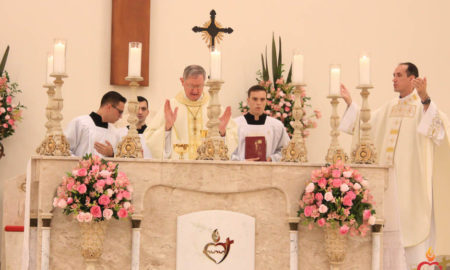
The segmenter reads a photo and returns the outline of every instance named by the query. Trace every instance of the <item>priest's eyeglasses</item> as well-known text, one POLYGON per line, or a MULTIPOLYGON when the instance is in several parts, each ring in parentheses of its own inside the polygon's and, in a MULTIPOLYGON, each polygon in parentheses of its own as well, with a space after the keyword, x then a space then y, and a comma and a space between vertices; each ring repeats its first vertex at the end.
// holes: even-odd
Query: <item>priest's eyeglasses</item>
POLYGON ((116 109, 119 113, 121 116, 123 114, 123 110, 118 109, 116 106, 112 105, 112 107, 116 109))
POLYGON ((186 83, 186 87, 190 90, 195 90, 193 89, 201 90, 204 86, 204 84, 197 85, 187 84, 186 83))

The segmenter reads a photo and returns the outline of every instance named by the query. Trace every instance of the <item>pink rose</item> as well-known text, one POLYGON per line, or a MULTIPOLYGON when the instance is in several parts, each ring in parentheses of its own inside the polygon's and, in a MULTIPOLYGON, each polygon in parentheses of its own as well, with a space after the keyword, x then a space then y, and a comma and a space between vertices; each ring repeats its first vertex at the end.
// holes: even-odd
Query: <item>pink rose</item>
POLYGON ((128 213, 126 209, 125 208, 121 208, 118 212, 118 214, 119 218, 123 218, 127 217, 128 213))
POLYGON ((8 124, 6 123, 4 123, 3 126, 4 128, 8 128, 8 124))
POLYGON ((84 213, 85 214, 84 212, 80 212, 76 217, 78 222, 84 222, 85 218, 84 215, 85 217, 84 213))
POLYGON ((321 188, 325 188, 326 184, 327 184, 327 180, 326 179, 322 177, 318 182, 318 184, 321 188))
POLYGON ((86 168, 82 168, 78 170, 77 175, 80 176, 86 176, 87 174, 87 169, 86 168))
POLYGON ((349 208, 344 208, 344 213, 347 217, 348 216, 350 215, 350 211, 349 208))
POLYGON ((335 188, 339 188, 341 186, 342 182, 339 178, 336 178, 332 180, 332 186, 335 188))
POLYGON ((339 178, 341 175, 341 171, 339 170, 334 169, 336 170, 332 170, 332 177, 335 178, 339 178))
POLYGON ((320 227, 323 227, 324 226, 326 222, 324 218, 322 218, 317 221, 317 222, 320 227))
POLYGON ((7 96, 6 100, 7 104, 11 104, 12 100, 12 97, 11 96, 7 96))
POLYGON ((73 198, 71 197, 70 196, 67 200, 67 204, 72 204, 73 202, 73 198))
POLYGON ((287 113, 288 112, 292 109, 290 107, 286 106, 285 105, 284 109, 287 113))
POLYGON ((305 191, 305 192, 309 193, 313 192, 315 188, 314 183, 310 183, 306 186, 305 191))
POLYGON ((316 193, 315 196, 316 201, 322 201, 323 199, 323 195, 320 193, 316 193))
POLYGON ((87 189, 86 185, 85 184, 81 184, 83 185, 78 186, 77 191, 81 194, 82 194, 86 193, 87 189))
POLYGON ((113 211, 110 209, 105 209, 103 212, 103 216, 106 220, 110 220, 113 214, 113 211))
POLYGON ((67 190, 70 191, 72 190, 74 183, 70 182, 66 185, 67 190))
POLYGON ((108 189, 106 190, 106 194, 108 197, 112 197, 112 196, 114 193, 112 189, 108 189))
POLYGON ((306 208, 305 206, 304 213, 306 217, 307 217, 311 216, 313 209, 311 206, 307 206, 306 208))
POLYGON ((333 194, 332 196, 332 192, 326 192, 324 197, 326 201, 330 201, 334 199, 333 194))
POLYGON ((321 206, 320 204, 319 211, 321 213, 326 213, 328 211, 328 207, 324 204, 322 204, 321 206))
POLYGON ((355 183, 353 186, 354 190, 358 190, 361 189, 361 185, 359 183, 355 183))
POLYGON ((344 185, 343 183, 340 187, 340 191, 343 193, 348 191, 349 190, 349 186, 348 185, 344 183, 344 185))
POLYGON ((341 225, 339 232, 344 235, 345 233, 346 235, 349 230, 349 227, 347 225, 343 225, 342 227, 341 225))
POLYGON ((126 191, 123 191, 122 193, 124 198, 128 200, 132 199, 131 198, 131 196, 130 192, 126 191))
POLYGON ((123 205, 124 208, 128 210, 130 208, 131 204, 130 202, 125 202, 123 205))
POLYGON ((367 209, 363 211, 363 218, 364 220, 368 220, 371 216, 371 211, 367 209))
POLYGON ((350 197, 346 196, 344 196, 343 201, 343 205, 348 206, 352 206, 353 204, 353 203, 350 197))
POLYGON ((106 184, 108 185, 112 185, 114 183, 114 179, 110 177, 107 177, 105 181, 106 184))
POLYGON ((97 218, 101 218, 102 217, 102 213, 101 208, 97 205, 95 205, 91 207, 90 212, 91 213, 93 217, 97 218))
POLYGON ((58 199, 56 196, 53 200, 53 207, 58 207, 58 199))
POLYGON ((105 181, 103 180, 98 180, 96 184, 98 187, 102 187, 102 189, 105 185, 105 181))
POLYGON ((91 222, 93 218, 93 217, 91 213, 85 213, 84 219, 85 217, 85 222, 91 222))
POLYGON ((99 199, 98 200, 99 204, 104 205, 108 205, 110 202, 110 198, 106 195, 101 195, 99 199))

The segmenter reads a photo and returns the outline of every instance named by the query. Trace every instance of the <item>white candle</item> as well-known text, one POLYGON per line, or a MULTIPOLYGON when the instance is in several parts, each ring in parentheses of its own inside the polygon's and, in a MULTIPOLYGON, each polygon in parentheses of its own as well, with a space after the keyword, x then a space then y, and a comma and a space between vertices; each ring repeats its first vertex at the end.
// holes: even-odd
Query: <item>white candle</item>
POLYGON ((304 59, 303 55, 299 54, 295 54, 293 58, 292 71, 292 83, 295 84, 303 84, 304 79, 303 78, 303 65, 304 59))
POLYGON ((340 66, 336 65, 332 65, 330 71, 330 84, 329 95, 332 96, 340 96, 340 77, 341 71, 340 66))
POLYGON ((220 51, 216 50, 212 51, 211 50, 210 59, 210 79, 213 80, 220 80, 221 78, 221 55, 220 51))
POLYGON ((65 69, 65 59, 66 45, 64 40, 55 40, 53 52, 53 72, 59 74, 64 74, 66 70, 65 69))
POLYGON ((139 42, 130 42, 129 48, 128 69, 128 76, 131 77, 141 77, 141 60, 142 50, 141 43, 139 42))
POLYGON ((54 78, 50 77, 50 74, 53 73, 53 55, 49 53, 48 55, 47 62, 47 70, 46 83, 48 84, 52 84, 54 80, 54 78))
POLYGON ((362 55, 359 60, 359 84, 362 85, 367 85, 371 83, 370 80, 370 58, 366 55, 362 55))

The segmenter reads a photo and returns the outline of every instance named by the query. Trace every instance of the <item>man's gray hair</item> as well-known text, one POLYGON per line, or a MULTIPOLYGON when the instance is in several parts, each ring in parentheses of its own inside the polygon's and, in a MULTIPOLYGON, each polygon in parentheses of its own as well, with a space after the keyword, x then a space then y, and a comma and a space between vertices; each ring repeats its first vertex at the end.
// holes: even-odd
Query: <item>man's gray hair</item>
POLYGON ((183 78, 185 81, 188 77, 202 75, 205 80, 206 78, 206 73, 203 67, 199 65, 188 65, 184 70, 183 74, 183 78))

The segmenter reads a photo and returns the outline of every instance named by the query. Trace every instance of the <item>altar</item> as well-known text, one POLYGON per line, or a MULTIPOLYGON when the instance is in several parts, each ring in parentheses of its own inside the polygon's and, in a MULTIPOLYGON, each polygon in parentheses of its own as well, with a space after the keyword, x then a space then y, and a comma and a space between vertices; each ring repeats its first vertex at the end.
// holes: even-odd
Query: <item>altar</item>
MULTIPOLYGON (((166 161, 118 158, 113 160, 119 164, 119 169, 128 175, 134 190, 132 201, 136 211, 130 219, 109 221, 105 236, 104 249, 97 269, 145 269, 160 270, 179 269, 183 261, 177 258, 184 250, 177 250, 177 219, 183 215, 211 210, 220 210, 248 216, 254 219, 254 253, 247 258, 241 253, 237 253, 232 244, 228 257, 219 264, 211 260, 199 250, 199 256, 211 265, 208 269, 226 269, 233 261, 254 259, 254 269, 292 269, 292 260, 298 260, 298 269, 328 269, 329 265, 324 247, 323 231, 315 226, 312 230, 298 223, 297 214, 299 207, 298 202, 313 169, 319 168, 323 164, 272 163, 204 161, 166 161)), ((80 231, 78 221, 71 216, 65 216, 59 208, 53 209, 52 201, 56 187, 60 184, 62 176, 76 166, 79 158, 34 156, 31 163, 30 260, 30 269, 42 269, 42 263, 48 262, 48 269, 83 269, 85 264, 80 251, 80 231)), ((372 269, 372 236, 370 232, 366 237, 349 237, 346 258, 341 269, 372 269)), ((353 165, 370 183, 370 188, 376 203, 377 220, 383 220, 383 196, 388 182, 389 168, 376 165, 353 165)), ((231 233, 222 235, 222 242, 228 237, 237 243, 241 240, 231 233)), ((193 242, 199 236, 191 235, 193 242)), ((211 233, 206 236, 211 241, 211 233)))

